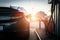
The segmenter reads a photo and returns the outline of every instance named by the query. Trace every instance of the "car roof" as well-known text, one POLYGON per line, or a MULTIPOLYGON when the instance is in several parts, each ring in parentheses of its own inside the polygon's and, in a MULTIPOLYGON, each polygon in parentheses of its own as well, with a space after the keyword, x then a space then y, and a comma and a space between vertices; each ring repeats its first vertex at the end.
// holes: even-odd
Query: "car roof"
POLYGON ((8 7, 0 7, 0 12, 12 12, 17 11, 19 10, 8 7))

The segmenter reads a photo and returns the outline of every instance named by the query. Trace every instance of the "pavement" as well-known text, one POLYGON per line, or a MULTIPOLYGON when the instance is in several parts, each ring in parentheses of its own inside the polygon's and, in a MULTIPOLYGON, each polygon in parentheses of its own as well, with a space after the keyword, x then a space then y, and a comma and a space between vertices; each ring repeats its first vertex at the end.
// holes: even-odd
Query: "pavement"
POLYGON ((30 29, 30 33, 29 40, 38 40, 36 33, 35 34, 34 29, 30 29))
MULTIPOLYGON (((30 34, 29 38, 25 39, 22 40, 60 40, 60 38, 59 38, 56 36, 51 34, 50 36, 50 34, 46 34, 45 30, 43 29, 35 29, 37 30, 33 29, 30 29, 30 34)), ((20 40, 20 39, 16 39, 18 40, 20 40)), ((15 40, 17 40, 15 39, 14 37, 15 40)))
POLYGON ((46 34, 45 30, 43 29, 36 29, 36 31, 39 35, 41 39, 42 40, 60 40, 60 38, 58 36, 51 34, 46 34))

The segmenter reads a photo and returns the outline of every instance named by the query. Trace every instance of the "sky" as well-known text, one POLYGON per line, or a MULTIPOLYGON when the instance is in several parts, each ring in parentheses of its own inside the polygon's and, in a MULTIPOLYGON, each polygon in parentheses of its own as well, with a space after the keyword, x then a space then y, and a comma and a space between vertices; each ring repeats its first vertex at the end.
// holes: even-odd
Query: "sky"
POLYGON ((48 5, 48 0, 0 0, 0 6, 4 6, 5 8, 5 6, 9 7, 11 5, 12 6, 16 6, 23 7, 27 12, 27 14, 34 14, 38 12, 39 11, 43 11, 48 15, 50 15, 50 9, 51 5, 49 3, 48 5))

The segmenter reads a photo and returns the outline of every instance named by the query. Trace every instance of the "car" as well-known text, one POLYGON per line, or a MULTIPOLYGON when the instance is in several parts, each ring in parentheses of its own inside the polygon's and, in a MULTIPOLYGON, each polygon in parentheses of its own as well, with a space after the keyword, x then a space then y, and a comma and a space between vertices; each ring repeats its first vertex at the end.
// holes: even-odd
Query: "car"
MULTIPOLYGON (((11 7, 0 7, 0 25, 1 29, 0 27, 0 32, 3 32, 4 35, 3 35, 5 39, 9 39, 8 40, 13 38, 14 39, 27 39, 29 36, 29 23, 30 22, 26 21, 24 14, 24 12, 20 11, 17 9, 15 9, 11 7)), ((18 7, 17 6, 17 8, 18 8, 18 7)))

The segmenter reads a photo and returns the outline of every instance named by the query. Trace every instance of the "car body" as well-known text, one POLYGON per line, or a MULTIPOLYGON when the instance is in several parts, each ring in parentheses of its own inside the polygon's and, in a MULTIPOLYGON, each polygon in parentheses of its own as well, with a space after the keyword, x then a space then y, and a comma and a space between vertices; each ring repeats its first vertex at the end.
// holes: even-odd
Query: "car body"
POLYGON ((0 22, 1 32, 5 33, 4 34, 4 38, 10 38, 8 39, 15 38, 13 39, 19 38, 20 39, 24 39, 28 37, 29 37, 29 22, 26 21, 24 16, 24 12, 21 12, 17 10, 19 9, 15 9, 10 7, 0 7, 0 22))

